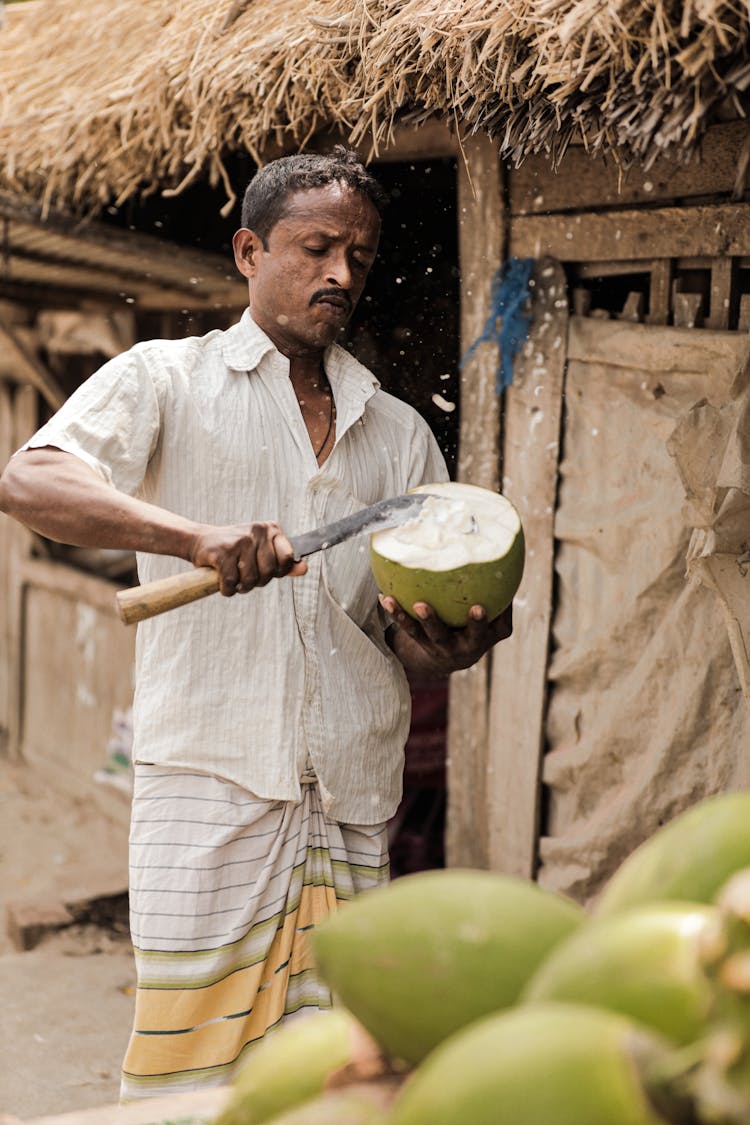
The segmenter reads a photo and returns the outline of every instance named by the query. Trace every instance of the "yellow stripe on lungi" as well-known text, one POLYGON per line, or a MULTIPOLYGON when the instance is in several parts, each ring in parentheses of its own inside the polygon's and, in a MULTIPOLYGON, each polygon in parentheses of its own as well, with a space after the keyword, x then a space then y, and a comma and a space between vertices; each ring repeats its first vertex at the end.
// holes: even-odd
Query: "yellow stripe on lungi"
POLYGON ((262 801, 230 782, 193 771, 138 765, 136 771, 131 834, 131 922, 138 980, 134 1028, 123 1065, 122 1100, 212 1086, 228 1081, 244 1054, 270 1030, 304 1010, 331 1007, 331 994, 316 974, 308 938, 313 926, 358 893, 388 879, 386 826, 345 826, 325 818, 317 785, 305 785, 301 803, 262 801))

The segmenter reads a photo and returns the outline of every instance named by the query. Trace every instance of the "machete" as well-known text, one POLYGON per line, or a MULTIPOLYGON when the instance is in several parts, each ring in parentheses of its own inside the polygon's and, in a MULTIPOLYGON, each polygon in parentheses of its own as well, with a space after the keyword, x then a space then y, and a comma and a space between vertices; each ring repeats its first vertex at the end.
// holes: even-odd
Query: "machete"
MULTIPOLYGON (((353 537, 402 524, 417 516, 429 493, 409 493, 382 501, 320 528, 289 537, 296 561, 316 552, 328 549, 353 537)), ((133 624, 217 592, 220 587, 218 572, 212 567, 196 567, 191 570, 118 592, 116 596, 120 618, 126 624, 133 624)))

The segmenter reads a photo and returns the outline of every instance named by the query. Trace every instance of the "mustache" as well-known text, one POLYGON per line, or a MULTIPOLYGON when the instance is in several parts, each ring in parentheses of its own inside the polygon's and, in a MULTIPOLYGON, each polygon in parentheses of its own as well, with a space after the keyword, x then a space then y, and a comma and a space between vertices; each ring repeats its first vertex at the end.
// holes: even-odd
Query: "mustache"
POLYGON ((310 306, 326 298, 334 298, 345 302, 348 310, 352 312, 353 304, 351 298, 346 290, 338 288, 328 288, 315 291, 309 302, 310 306))

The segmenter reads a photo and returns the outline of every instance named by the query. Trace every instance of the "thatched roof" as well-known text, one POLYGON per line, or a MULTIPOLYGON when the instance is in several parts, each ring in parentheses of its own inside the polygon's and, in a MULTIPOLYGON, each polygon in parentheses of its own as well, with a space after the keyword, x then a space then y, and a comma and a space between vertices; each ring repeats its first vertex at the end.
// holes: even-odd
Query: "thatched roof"
POLYGON ((173 190, 204 173, 221 182, 226 155, 240 149, 259 157, 268 138, 287 147, 301 147, 317 130, 338 125, 355 142, 385 145, 396 122, 445 117, 465 134, 479 129, 493 134, 503 155, 517 163, 532 152, 547 151, 555 161, 577 133, 592 151, 612 152, 622 163, 649 162, 666 151, 684 156, 696 145, 719 104, 733 98, 739 110, 750 81, 750 5, 747 0, 253 0, 28 0, 7 6, 0 42, 0 187, 28 191, 46 203, 86 210, 156 188, 173 190))

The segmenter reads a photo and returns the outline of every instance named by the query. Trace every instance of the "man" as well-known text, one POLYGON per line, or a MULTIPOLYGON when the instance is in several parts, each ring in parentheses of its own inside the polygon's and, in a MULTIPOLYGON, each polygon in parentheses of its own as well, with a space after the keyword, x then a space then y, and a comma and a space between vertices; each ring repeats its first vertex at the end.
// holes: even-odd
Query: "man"
POLYGON ((13 459, 0 481, 0 507, 47 537, 74 544, 136 550, 142 582, 175 572, 176 562, 217 569, 224 599, 211 598, 139 625, 134 713, 134 789, 131 838, 131 920, 138 978, 135 1024, 123 1069, 124 1098, 225 1082, 242 1054, 271 1027, 303 1007, 328 1007, 332 999, 311 963, 306 935, 337 903, 388 878, 385 823, 398 806, 410 699, 403 667, 440 675, 468 665, 510 632, 509 615, 491 624, 478 606, 465 630, 448 630, 423 603, 414 622, 390 597, 378 599, 364 542, 355 540, 296 564, 284 529, 305 531, 420 484, 447 478, 444 463, 426 423, 409 407, 381 391, 373 376, 335 343, 361 294, 379 243, 382 191, 355 155, 339 147, 332 156, 288 157, 267 165, 248 185, 234 248, 236 265, 248 282, 248 308, 237 326, 199 338, 142 343, 99 369, 13 459))

